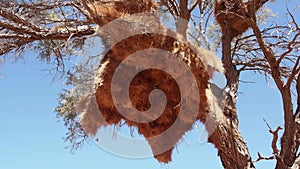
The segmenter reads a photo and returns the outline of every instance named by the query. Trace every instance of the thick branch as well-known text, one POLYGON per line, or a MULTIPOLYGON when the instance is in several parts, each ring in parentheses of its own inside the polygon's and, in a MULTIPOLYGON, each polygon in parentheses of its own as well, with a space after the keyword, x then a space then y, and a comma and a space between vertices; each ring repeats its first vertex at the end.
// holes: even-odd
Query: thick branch
POLYGON ((40 36, 36 34, 37 33, 27 28, 25 28, 21 26, 11 24, 4 22, 0 20, 0 27, 4 28, 8 30, 13 31, 17 33, 23 34, 27 34, 36 38, 39 38, 40 36))
MULTIPOLYGON (((86 26, 85 29, 80 30, 76 29, 71 29, 67 30, 67 29, 60 31, 62 32, 55 31, 57 32, 43 32, 45 33, 38 35, 40 36, 29 36, 31 35, 25 36, 21 34, 24 33, 26 34, 27 31, 21 29, 20 35, 12 34, 0 34, 0 39, 7 38, 14 40, 12 41, 10 40, 2 42, 0 44, 1 47, 0 54, 1 55, 5 54, 24 45, 32 42, 38 40, 67 40, 71 38, 80 37, 94 34, 97 28, 98 27, 90 27, 86 26)), ((18 30, 15 30, 16 33, 18 33, 18 30)))
POLYGON ((176 29, 179 34, 180 34, 186 39, 187 34, 186 33, 186 32, 188 28, 188 21, 189 21, 191 16, 191 12, 188 9, 188 1, 186 0, 180 0, 179 7, 179 13, 180 18, 176 19, 176 29))
POLYGON ((282 80, 281 77, 280 69, 276 59, 271 48, 269 48, 266 46, 262 36, 261 32, 256 23, 254 20, 251 20, 251 23, 250 23, 256 37, 260 47, 263 52, 264 55, 268 61, 269 64, 271 68, 272 74, 272 76, 279 90, 282 92, 283 90, 284 85, 282 80))
POLYGON ((217 128, 208 140, 215 145, 218 150, 218 155, 219 153, 224 168, 227 169, 241 169, 248 168, 246 169, 254 168, 251 158, 249 154, 247 146, 242 137, 239 131, 237 126, 233 126, 231 121, 224 119, 219 124, 217 128))

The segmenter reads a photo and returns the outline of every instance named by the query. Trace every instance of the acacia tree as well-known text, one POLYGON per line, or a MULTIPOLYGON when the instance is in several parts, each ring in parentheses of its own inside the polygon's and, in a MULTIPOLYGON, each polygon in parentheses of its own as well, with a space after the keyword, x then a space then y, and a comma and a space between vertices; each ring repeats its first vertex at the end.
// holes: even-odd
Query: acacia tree
MULTIPOLYGON (((65 67, 64 60, 76 56, 88 38, 96 33, 98 28, 126 14, 131 14, 150 11, 154 8, 161 12, 167 13, 175 19, 174 25, 178 33, 183 35, 183 38, 207 49, 222 52, 222 60, 225 70, 225 76, 227 80, 224 111, 221 116, 221 120, 217 120, 217 128, 211 132, 208 141, 215 145, 218 150, 223 167, 232 169, 249 168, 255 168, 254 162, 271 159, 276 160, 276 168, 280 169, 291 168, 299 168, 299 156, 298 151, 300 140, 300 116, 300 59, 298 50, 300 46, 300 29, 294 14, 287 9, 289 21, 283 25, 273 24, 266 27, 260 27, 260 20, 269 18, 260 16, 258 12, 263 12, 263 7, 269 0, 252 0, 245 2, 241 0, 220 0, 216 2, 201 0, 190 1, 186 0, 161 0, 157 4, 153 1, 113 1, 113 6, 107 5, 107 1, 94 1, 76 0, 63 2, 54 0, 20 1, 4 0, 0 6, 0 53, 2 57, 1 62, 10 58, 17 59, 25 55, 28 50, 32 49, 39 53, 38 58, 55 64, 55 70, 63 74, 67 73, 68 85, 75 81, 82 82, 82 77, 76 75, 65 67), (281 95, 284 111, 284 126, 269 130, 273 136, 272 145, 273 155, 266 157, 258 154, 258 160, 252 161, 248 148, 238 128, 238 114, 236 105, 240 74, 245 71, 254 71, 268 77, 274 81, 281 95), (283 134, 280 140, 280 147, 276 147, 279 137, 278 132, 283 128, 283 134), (210 26, 214 20, 214 16, 221 27, 210 26), (296 97, 296 111, 293 106, 293 97, 296 97), (183 22, 177 18, 182 18, 189 22, 183 22), (217 33, 220 28, 222 33, 217 33), (100 6, 92 5, 96 3, 100 6), (218 39, 222 39, 220 44, 218 39)), ((79 112, 75 109, 73 91, 68 90, 60 95, 60 104, 56 109, 58 116, 63 118, 68 131, 66 139, 74 150, 82 145, 88 134, 82 129, 77 116, 79 112)), ((76 67, 75 71, 86 72, 85 67, 76 67)), ((106 37, 100 35, 104 45, 106 37)))

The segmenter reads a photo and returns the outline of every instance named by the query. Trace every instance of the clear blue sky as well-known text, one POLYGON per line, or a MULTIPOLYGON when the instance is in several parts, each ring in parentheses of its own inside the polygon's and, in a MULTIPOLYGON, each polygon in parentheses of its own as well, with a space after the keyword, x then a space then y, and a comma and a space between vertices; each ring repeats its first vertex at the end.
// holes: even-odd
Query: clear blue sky
MULTIPOLYGON (((48 67, 32 58, 26 57, 25 62, 21 61, 15 64, 7 63, 1 71, 4 76, 0 81, 0 169, 55 169, 105 168, 158 169, 178 169, 187 168, 191 169, 202 168, 207 168, 218 169, 222 168, 216 150, 212 144, 198 144, 199 133, 192 131, 188 136, 177 148, 173 155, 173 162, 167 165, 162 165, 152 158, 146 159, 131 159, 119 157, 111 154, 103 150, 91 142, 75 153, 75 155, 70 154, 68 150, 64 149, 66 145, 63 140, 66 130, 62 122, 56 122, 58 121, 53 110, 57 105, 57 94, 64 88, 63 81, 57 81, 51 83, 52 77, 45 72, 40 71, 48 67)), ((240 130, 249 147, 251 155, 255 158, 258 151, 267 156, 272 154, 270 145, 272 137, 268 130, 263 120, 264 117, 274 129, 282 123, 282 118, 283 117, 280 97, 273 83, 266 84, 264 78, 250 73, 246 73, 242 75, 242 80, 247 80, 251 79, 257 83, 253 84, 241 84, 238 105, 239 112, 240 130)), ((260 169, 273 168, 274 162, 266 161, 254 164, 260 169)))
MULTIPOLYGON (((220 162, 216 155, 216 149, 210 144, 198 144, 199 132, 195 131, 191 132, 188 136, 178 147, 173 156, 173 162, 167 165, 162 165, 152 158, 148 159, 129 159, 116 156, 109 153, 101 149, 91 142, 73 155, 64 148, 65 144, 62 139, 66 131, 61 121, 58 123, 53 110, 57 104, 57 95, 64 87, 63 82, 59 81, 51 83, 52 77, 45 72, 41 71, 47 66, 36 61, 32 58, 27 58, 25 63, 21 61, 15 64, 6 64, 2 70, 5 77, 0 80, 0 112, 1 116, 0 121, 0 131, 1 135, 0 144, 0 168, 7 169, 19 169, 17 168, 32 169, 47 168, 51 169, 56 168, 60 169, 70 168, 74 169, 86 167, 117 168, 121 167, 135 169, 146 168, 153 169, 168 168, 172 169, 191 168, 211 168, 216 169, 221 168, 220 162), (202 167, 195 167, 198 165, 202 167)), ((266 84, 263 78, 249 74, 244 74, 241 79, 252 78, 257 84, 242 84, 240 90, 239 101, 238 105, 241 131, 250 148, 250 151, 255 157, 258 150, 265 155, 271 155, 270 147, 271 137, 265 124, 262 119, 264 118, 268 120, 272 127, 282 124, 281 118, 282 114, 280 99, 277 90, 266 84)), ((257 164, 261 168, 271 168, 273 162, 261 162, 257 164)))

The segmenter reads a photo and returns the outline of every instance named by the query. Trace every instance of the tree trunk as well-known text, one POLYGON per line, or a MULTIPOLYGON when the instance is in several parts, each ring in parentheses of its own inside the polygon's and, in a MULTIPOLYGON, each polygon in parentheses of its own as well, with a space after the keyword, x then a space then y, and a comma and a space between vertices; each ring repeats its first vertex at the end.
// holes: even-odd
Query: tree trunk
POLYGON ((187 32, 186 34, 186 32, 188 28, 188 23, 190 19, 190 12, 188 8, 188 1, 186 0, 180 0, 179 9, 179 16, 180 17, 176 18, 176 31, 186 39, 187 32))
POLYGON ((253 164, 252 164, 250 155, 249 154, 247 146, 238 130, 237 126, 233 125, 233 123, 230 119, 226 118, 228 119, 223 119, 223 122, 219 124, 217 128, 214 133, 210 136, 209 141, 210 142, 214 144, 218 150, 218 154, 220 157, 222 164, 225 169, 243 169, 254 168, 253 164))
POLYGON ((283 102, 284 110, 284 130, 285 128, 283 135, 281 139, 281 150, 279 156, 277 160, 276 169, 287 169, 291 167, 297 165, 295 164, 297 157, 297 153, 299 146, 300 140, 300 106, 299 108, 300 102, 300 75, 298 75, 296 84, 297 96, 298 94, 297 103, 297 108, 294 116, 293 113, 293 107, 291 94, 290 90, 290 86, 285 86, 284 90, 282 91, 281 92, 283 102))
POLYGON ((210 136, 209 141, 215 145, 221 158, 222 164, 225 169, 236 169, 255 168, 251 161, 251 158, 247 146, 242 137, 238 129, 238 122, 236 110, 236 106, 237 92, 239 83, 239 72, 235 66, 232 62, 231 51, 231 42, 232 38, 229 33, 224 33, 222 39, 222 61, 224 65, 225 70, 225 74, 227 81, 225 100, 224 117, 218 122, 218 126, 214 133, 210 136))
POLYGON ((279 156, 277 159, 276 169, 287 169, 292 166, 296 158, 296 153, 298 148, 297 148, 295 142, 296 144, 295 130, 295 126, 293 114, 293 109, 291 97, 290 90, 285 88, 281 93, 282 94, 282 98, 284 110, 284 131, 283 135, 281 139, 281 150, 279 156))

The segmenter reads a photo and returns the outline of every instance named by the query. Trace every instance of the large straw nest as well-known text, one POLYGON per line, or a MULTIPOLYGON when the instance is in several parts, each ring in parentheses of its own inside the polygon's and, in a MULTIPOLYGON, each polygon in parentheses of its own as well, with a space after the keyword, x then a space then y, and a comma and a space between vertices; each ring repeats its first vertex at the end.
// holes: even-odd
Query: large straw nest
MULTIPOLYGON (((150 122, 144 123, 133 121, 122 116, 117 110, 112 98, 111 87, 112 79, 116 69, 119 65, 126 57, 135 52, 145 49, 156 48, 165 50, 178 55, 174 56, 178 58, 187 65, 194 76, 197 84, 199 98, 195 98, 196 96, 192 90, 188 95, 189 97, 188 107, 192 107, 196 104, 199 104, 199 108, 197 118, 204 123, 209 109, 206 94, 209 78, 211 74, 207 70, 207 64, 214 66, 215 62, 213 60, 215 56, 211 57, 212 54, 201 48, 191 50, 188 43, 181 43, 177 38, 156 34, 144 33, 131 36, 121 41, 112 47, 104 56, 99 67, 98 74, 97 85, 95 94, 96 100, 92 100, 82 115, 80 120, 82 126, 87 133, 95 135, 100 127, 108 125, 118 125, 122 120, 129 126, 138 128, 138 133, 144 136, 148 140, 156 159, 165 163, 171 161, 171 157, 172 151, 177 142, 182 138, 187 131, 191 130, 196 119, 184 114, 178 117, 182 100, 181 97, 180 89, 175 79, 168 73, 157 69, 147 69, 137 74, 131 81, 129 89, 122 89, 122 86, 119 86, 120 90, 129 90, 130 101, 133 107, 140 111, 147 111, 151 106, 149 102, 149 93, 155 89, 160 89, 165 93, 167 100, 166 108, 158 118, 150 122), (163 133, 174 124, 175 120, 179 121, 180 128, 175 131, 164 136, 162 141, 150 141, 150 138, 159 135, 163 133), (158 154, 160 148, 167 143, 174 143, 168 150, 162 153, 158 154), (100 110, 93 110, 96 106, 100 110)), ((149 11, 151 6, 145 6, 143 10, 140 5, 136 5, 126 1, 128 5, 126 9, 128 11, 149 11)), ((136 60, 125 65, 131 70, 134 71, 136 65, 142 62, 147 62, 147 60, 136 60)), ((186 73, 179 70, 176 73, 179 78, 185 79, 186 73)), ((165 63, 166 67, 171 65, 176 69, 178 63, 169 61, 165 63)), ((142 114, 142 118, 153 118, 152 114, 142 114)), ((122 7, 120 2, 115 4, 121 12, 122 7)), ((119 100, 127 98, 120 97, 119 100)), ((145 51, 145 55, 150 51, 145 51)))
MULTIPOLYGON (((167 73, 163 71, 155 69, 148 69, 137 74, 132 80, 129 89, 129 94, 132 105, 139 111, 147 111, 151 106, 149 102, 149 94, 152 90, 157 89, 164 91, 167 99, 167 104, 165 110, 158 118, 151 122, 145 123, 134 122, 122 116, 115 107, 112 97, 111 88, 112 78, 117 67, 128 55, 140 50, 152 48, 157 48, 166 50, 172 52, 176 47, 176 53, 181 55, 175 55, 188 65, 196 80, 200 98, 198 116, 201 121, 205 121, 207 109, 207 99, 205 93, 208 84, 209 76, 203 64, 197 55, 184 44, 179 45, 174 38, 153 34, 141 34, 127 38, 116 45, 104 56, 99 69, 100 70, 98 80, 101 81, 96 90, 96 102, 107 124, 96 118, 98 116, 94 111, 85 113, 82 119, 81 124, 88 133, 96 134, 97 129, 104 125, 117 125, 122 119, 126 122, 128 126, 136 126, 139 133, 143 135, 147 139, 165 132, 174 122, 178 118, 178 114, 180 109, 181 95, 179 87, 174 78, 167 73)), ((165 145, 162 144, 172 142, 178 142, 187 131, 191 130, 195 120, 188 116, 182 115, 179 120, 180 127, 177 131, 165 136, 164 142, 149 142, 154 153, 158 151, 157 149, 165 145)), ((166 152, 155 156, 160 162, 169 162, 171 159, 171 149, 166 152)), ((197 104, 195 96, 192 91, 189 95, 190 99, 188 107, 193 107, 194 104, 197 104)), ((135 62, 131 62, 127 66, 133 70, 138 62, 147 62, 138 60, 135 62)), ((185 78, 185 72, 177 72, 180 78, 185 78)), ((171 63, 167 62, 166 66, 172 65, 176 69, 178 63, 171 63)), ((152 118, 152 114, 143 114, 143 118, 152 118)), ((127 99, 121 97, 117 99, 127 99)))

